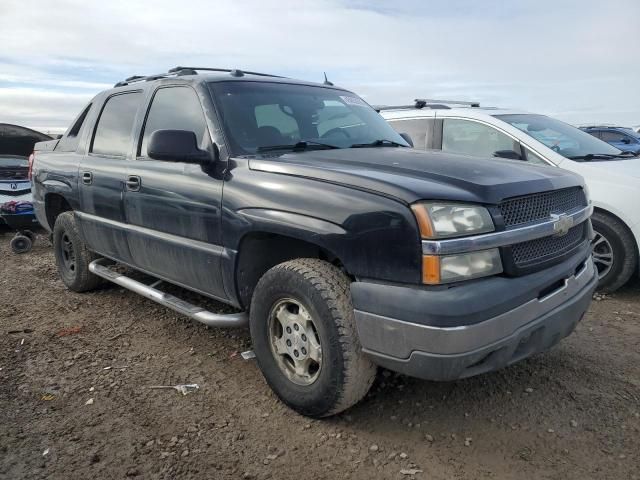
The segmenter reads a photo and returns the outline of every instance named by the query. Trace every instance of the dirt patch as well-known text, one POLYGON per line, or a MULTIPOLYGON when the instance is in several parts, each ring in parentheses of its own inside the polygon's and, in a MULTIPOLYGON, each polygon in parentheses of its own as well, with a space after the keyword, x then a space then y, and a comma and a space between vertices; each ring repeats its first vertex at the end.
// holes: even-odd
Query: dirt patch
POLYGON ((153 479, 193 478, 318 479, 354 478, 427 479, 640 479, 640 283, 636 281, 615 295, 594 303, 575 333, 551 351, 496 373, 451 383, 431 383, 383 372, 366 400, 343 415, 324 421, 311 421, 284 407, 267 387, 253 359, 245 362, 238 353, 251 348, 248 332, 207 329, 114 285, 86 294, 69 293, 58 279, 52 252, 43 236, 30 254, 14 255, 9 250, 10 233, 0 234, 0 479, 136 478, 153 479), (186 395, 173 390, 148 389, 152 385, 172 385, 198 383, 199 389, 186 395))

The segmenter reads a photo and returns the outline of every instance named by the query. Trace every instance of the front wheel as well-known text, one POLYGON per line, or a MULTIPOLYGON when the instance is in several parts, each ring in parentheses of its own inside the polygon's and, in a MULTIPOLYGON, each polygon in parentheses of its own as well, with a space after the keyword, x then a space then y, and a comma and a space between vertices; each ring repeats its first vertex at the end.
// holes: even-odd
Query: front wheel
POLYGON ((614 292, 628 281, 638 266, 638 253, 634 238, 625 225, 612 216, 599 212, 595 212, 592 217, 592 223, 594 231, 594 239, 592 243, 593 260, 598 272, 599 280, 598 289, 603 292, 608 293, 614 292))
POLYGON ((262 277, 253 294, 250 312, 250 330, 258 364, 269 385, 285 404, 303 415, 319 418, 337 414, 353 405, 366 395, 375 377, 376 367, 362 352, 358 339, 350 296, 349 279, 335 266, 317 259, 298 259, 275 266, 262 277))

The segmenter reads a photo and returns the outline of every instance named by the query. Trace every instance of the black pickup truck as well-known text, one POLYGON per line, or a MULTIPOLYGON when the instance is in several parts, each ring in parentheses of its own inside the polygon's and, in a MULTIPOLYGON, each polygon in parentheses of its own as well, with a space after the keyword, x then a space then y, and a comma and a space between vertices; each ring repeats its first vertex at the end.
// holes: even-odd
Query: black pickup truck
POLYGON ((94 97, 61 139, 37 144, 32 167, 36 211, 40 223, 52 231, 55 255, 61 278, 70 290, 87 291, 107 279, 210 326, 249 326, 257 361, 268 383, 284 402, 302 414, 319 417, 335 414, 358 402, 368 391, 378 366, 426 379, 451 380, 495 370, 551 347, 572 331, 587 309, 597 281, 590 254, 591 208, 581 177, 565 171, 500 160, 475 161, 459 155, 414 150, 360 97, 341 88, 237 70, 176 68, 164 74, 130 78, 94 97), (236 307, 228 313, 214 313, 159 290, 157 278, 236 307), (153 277, 147 284, 111 268, 116 261, 153 277))

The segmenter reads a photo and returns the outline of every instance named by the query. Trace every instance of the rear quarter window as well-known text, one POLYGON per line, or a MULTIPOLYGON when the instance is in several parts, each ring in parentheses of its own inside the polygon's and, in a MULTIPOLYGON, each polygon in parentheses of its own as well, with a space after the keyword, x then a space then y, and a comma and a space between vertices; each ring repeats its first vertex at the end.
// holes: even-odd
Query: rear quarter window
POLYGON ((77 149, 82 132, 84 131, 85 121, 92 107, 92 103, 89 103, 83 110, 66 133, 60 140, 55 149, 56 151, 69 152, 74 151, 77 149))

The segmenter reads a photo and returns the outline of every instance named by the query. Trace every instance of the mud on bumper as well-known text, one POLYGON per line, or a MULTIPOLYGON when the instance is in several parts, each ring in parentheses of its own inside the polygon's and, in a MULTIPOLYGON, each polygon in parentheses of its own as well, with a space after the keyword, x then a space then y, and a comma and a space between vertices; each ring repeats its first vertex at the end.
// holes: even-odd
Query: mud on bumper
MULTIPOLYGON (((360 340, 364 351, 380 366, 415 377, 432 380, 452 380, 472 376, 502 368, 539 352, 547 350, 572 332, 587 310, 597 283, 596 271, 589 256, 568 274, 540 292, 537 296, 516 307, 492 317, 471 323, 463 315, 453 321, 454 325, 439 326, 417 323, 366 311, 365 306, 356 302, 355 316, 360 340)), ((362 292, 353 292, 354 300, 363 300, 362 292)), ((510 296, 510 291, 496 291, 495 295, 510 296)), ((429 301, 425 300, 422 312, 429 312, 429 301)), ((462 291, 462 302, 465 296, 462 291)))

